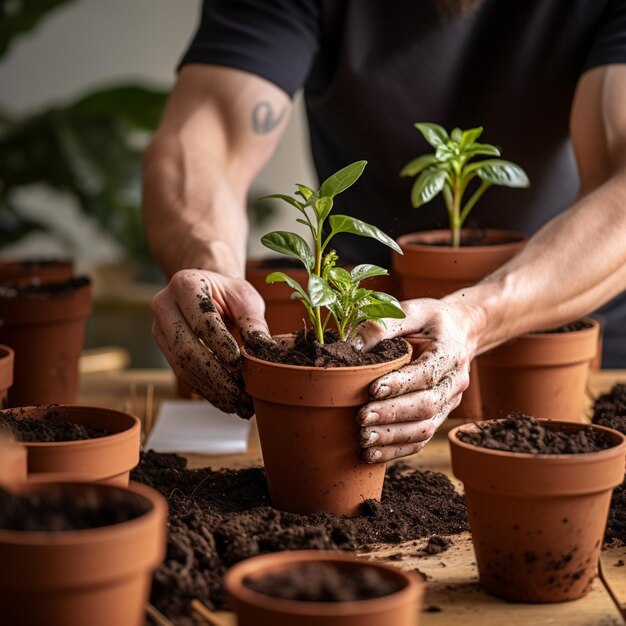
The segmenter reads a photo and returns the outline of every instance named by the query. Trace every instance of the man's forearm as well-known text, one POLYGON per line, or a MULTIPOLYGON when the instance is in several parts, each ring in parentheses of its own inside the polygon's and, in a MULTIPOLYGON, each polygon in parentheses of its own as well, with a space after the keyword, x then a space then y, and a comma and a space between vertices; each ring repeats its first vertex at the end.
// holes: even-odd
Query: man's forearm
POLYGON ((470 337, 476 344, 478 354, 522 333, 554 327, 591 312, 626 288, 626 174, 623 170, 549 223, 534 236, 520 254, 474 287, 454 293, 443 299, 467 317, 470 337))
POLYGON ((245 204, 245 190, 235 192, 223 164, 209 154, 195 155, 187 153, 176 135, 156 138, 146 152, 144 159, 143 212, 147 236, 154 257, 164 272, 169 276, 182 269, 199 268, 211 270, 231 277, 243 277, 248 226, 245 204))

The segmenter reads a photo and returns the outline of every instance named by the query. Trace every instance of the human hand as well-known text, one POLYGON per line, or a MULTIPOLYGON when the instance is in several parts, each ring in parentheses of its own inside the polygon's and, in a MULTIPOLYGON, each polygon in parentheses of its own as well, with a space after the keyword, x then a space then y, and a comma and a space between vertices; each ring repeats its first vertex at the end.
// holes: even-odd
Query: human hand
POLYGON ((237 414, 245 418, 251 417, 254 412, 251 398, 244 390, 240 372, 241 355, 237 342, 227 328, 226 324, 239 330, 243 337, 254 331, 267 335, 269 341, 273 341, 264 318, 265 305, 259 293, 246 280, 227 277, 211 271, 199 270, 183 270, 174 275, 167 286, 156 294, 152 301, 153 322, 152 333, 159 347, 176 375, 197 393, 225 412, 237 414))
POLYGON ((369 321, 360 327, 355 342, 367 351, 384 338, 402 336, 413 345, 414 360, 401 369, 383 376, 372 383, 370 393, 373 400, 359 410, 357 420, 361 428, 359 436, 363 460, 369 463, 378 463, 413 454, 425 446, 448 415, 460 402, 463 391, 468 387, 470 365, 477 345, 471 337, 471 325, 463 312, 443 300, 417 299, 401 302, 407 318, 398 320, 386 320, 386 327, 369 321))

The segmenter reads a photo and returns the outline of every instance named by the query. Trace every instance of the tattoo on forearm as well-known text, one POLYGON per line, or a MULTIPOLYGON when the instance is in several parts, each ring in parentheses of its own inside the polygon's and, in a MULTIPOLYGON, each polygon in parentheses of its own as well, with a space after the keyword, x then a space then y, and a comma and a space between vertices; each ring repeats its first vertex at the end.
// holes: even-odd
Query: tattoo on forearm
POLYGON ((274 112, 272 105, 267 101, 260 101, 252 109, 251 117, 252 129, 257 134, 268 134, 280 124, 286 114, 287 108, 285 107, 277 116, 274 112))

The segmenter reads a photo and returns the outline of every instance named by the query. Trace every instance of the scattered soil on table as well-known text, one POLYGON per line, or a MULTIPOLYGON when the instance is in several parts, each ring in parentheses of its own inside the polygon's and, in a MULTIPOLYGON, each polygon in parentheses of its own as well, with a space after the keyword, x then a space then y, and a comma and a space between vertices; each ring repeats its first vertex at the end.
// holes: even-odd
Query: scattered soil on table
POLYGON ((57 283, 32 283, 25 286, 5 285, 0 286, 0 298, 32 298, 43 297, 66 296, 70 295, 75 291, 83 288, 91 283, 91 279, 87 276, 73 277, 69 280, 57 283))
POLYGON ((325 334, 325 344, 320 344, 317 340, 313 331, 306 332, 302 330, 297 333, 294 346, 286 347, 280 343, 269 343, 264 335, 257 333, 252 333, 245 342, 245 347, 248 354, 257 358, 274 363, 302 366, 329 367, 349 367, 367 365, 392 361, 406 354, 408 349, 406 343, 400 338, 382 340, 370 352, 362 352, 349 343, 340 341, 337 330, 328 330, 325 334))
POLYGON ((592 324, 583 320, 578 320, 571 323, 552 329, 541 331, 537 331, 531 334, 556 334, 572 332, 588 329, 592 327, 592 324))
POLYGON ((21 494, 13 494, 0 488, 0 528, 19 531, 67 531, 96 528, 122 523, 145 514, 150 508, 150 502, 136 495, 115 490, 107 493, 105 498, 99 490, 86 486, 69 490, 61 488, 49 487, 44 491, 21 494))
POLYGON ((626 384, 622 383, 618 383, 612 387, 610 392, 600 395, 596 400, 594 404, 592 421, 595 424, 612 428, 626 435, 626 384))
POLYGON ((259 593, 278 598, 298 601, 332 603, 365 600, 391 595, 403 588, 402 583, 374 567, 366 565, 345 570, 327 562, 318 564, 305 564, 280 572, 257 578, 251 577, 244 579, 244 585, 259 593))
POLYGON ((576 454, 600 451, 614 446, 615 442, 607 433, 595 431, 592 427, 587 427, 575 432, 560 431, 558 422, 550 422, 550 427, 539 421, 534 417, 520 413, 512 414, 501 420, 493 420, 477 423, 477 429, 472 431, 460 431, 457 435, 458 439, 469 444, 488 449, 520 453, 543 454, 576 454))
POLYGON ((395 464, 388 469, 381 502, 367 501, 362 505, 362 516, 354 518, 342 518, 326 513, 303 515, 277 511, 270 506, 264 471, 260 468, 214 471, 209 468, 194 470, 182 469, 183 460, 179 457, 148 452, 132 475, 133 479, 153 486, 168 499, 170 510, 166 561, 155 573, 152 595, 152 603, 179 626, 202 624, 190 617, 189 602, 196 597, 213 609, 225 608, 226 600, 221 578, 228 567, 248 557, 281 550, 314 549, 363 550, 382 544, 394 544, 435 535, 449 535, 469 530, 464 501, 444 474, 415 470, 403 464, 395 464))
POLYGON ((26 418, 22 417, 25 413, 23 408, 4 410, 0 416, 0 430, 7 427, 17 441, 28 443, 42 443, 76 441, 103 437, 113 434, 111 431, 65 421, 58 411, 52 409, 40 419, 26 418))
POLYGON ((445 551, 452 545, 452 541, 445 537, 436 535, 429 538, 424 548, 420 551, 419 556, 430 556, 439 554, 445 551))

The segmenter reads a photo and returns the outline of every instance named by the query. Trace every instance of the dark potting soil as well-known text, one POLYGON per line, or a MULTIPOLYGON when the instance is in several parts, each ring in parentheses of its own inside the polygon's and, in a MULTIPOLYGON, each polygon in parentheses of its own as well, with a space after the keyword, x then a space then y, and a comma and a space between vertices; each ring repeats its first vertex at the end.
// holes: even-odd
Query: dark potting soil
POLYGON ((558 334, 563 333, 574 332, 591 328, 592 324, 583 320, 578 320, 553 329, 541 331, 537 331, 531 334, 558 334))
POLYGON ((589 426, 574 433, 558 429, 558 423, 552 421, 550 429, 534 417, 520 413, 512 414, 501 420, 493 420, 477 423, 477 430, 471 431, 460 431, 457 435, 458 439, 464 442, 478 447, 511 452, 538 454, 576 454, 600 451, 615 446, 615 441, 605 433, 596 431, 589 426))
POLYGON ((406 354, 408 349, 406 343, 401 339, 385 339, 380 342, 370 351, 366 353, 359 350, 349 343, 339 341, 337 330, 326 330, 324 345, 318 342, 313 331, 306 332, 302 330, 297 333, 294 346, 284 347, 280 342, 270 344, 264 336, 257 333, 252 333, 245 342, 246 351, 252 356, 269 362, 301 366, 330 367, 348 367, 381 363, 391 361, 406 354))
POLYGON ((58 411, 52 409, 40 419, 26 418, 22 417, 25 412, 22 408, 4 410, 0 415, 0 430, 7 427, 17 441, 28 443, 40 443, 76 441, 104 437, 115 433, 90 426, 63 421, 58 411))
POLYGON ((365 600, 386 596, 394 593, 403 588, 402 583, 374 567, 366 565, 354 568, 344 569, 330 563, 320 563, 318 564, 305 564, 279 572, 256 578, 248 577, 243 581, 244 585, 257 592, 277 598, 298 601, 332 603, 365 600))
POLYGON ((42 296, 49 297, 70 295, 75 291, 83 288, 91 283, 91 279, 86 276, 79 276, 63 282, 55 283, 32 283, 25 286, 5 285, 0 286, 0 298, 34 298, 42 296))
POLYGON ((49 487, 43 492, 34 492, 22 494, 13 494, 0 488, 0 528, 19 531, 67 531, 97 528, 125 522, 145 514, 150 508, 150 502, 135 495, 116 490, 108 492, 105 498, 99 490, 84 486, 78 489, 67 490, 62 488, 49 487))
MULTIPOLYGON (((461 235, 460 248, 473 247, 491 246, 515 243, 522 241, 521 237, 504 237, 496 239, 489 238, 486 231, 478 229, 468 234, 466 233, 461 235)), ((410 244, 419 245, 424 245, 436 247, 443 247, 447 248, 451 247, 451 239, 443 241, 438 241, 430 242, 416 239, 409 242, 410 244)))
POLYGON ((343 518, 324 513, 302 515, 277 511, 270 506, 264 471, 260 468, 214 471, 209 468, 194 470, 181 469, 184 461, 174 455, 162 455, 149 452, 142 455, 142 462, 132 473, 132 478, 156 488, 169 500, 168 547, 166 561, 155 573, 151 602, 179 626, 202 624, 190 617, 189 602, 196 597, 213 609, 225 608, 226 600, 221 578, 228 567, 248 557, 282 550, 315 549, 362 550, 383 543, 394 544, 435 535, 449 535, 469 530, 464 501, 444 474, 414 470, 403 464, 392 465, 388 470, 381 502, 364 501, 361 517, 343 518))
POLYGON ((626 479, 622 484, 616 488, 613 492, 605 534, 605 544, 619 543, 626 546, 626 479))
POLYGON ((592 419, 593 423, 615 429, 626 435, 626 384, 622 383, 618 383, 611 388, 610 392, 600 395, 595 401, 593 408, 593 415, 592 419))

